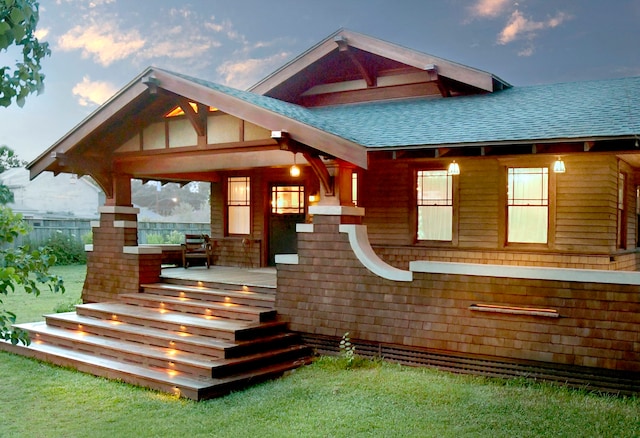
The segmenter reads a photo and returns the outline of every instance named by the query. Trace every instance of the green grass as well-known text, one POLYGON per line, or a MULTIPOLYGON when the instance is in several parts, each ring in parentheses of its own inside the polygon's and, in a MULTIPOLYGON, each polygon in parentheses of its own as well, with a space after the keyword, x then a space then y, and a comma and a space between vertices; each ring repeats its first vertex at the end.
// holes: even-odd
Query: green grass
MULTIPOLYGON (((422 437, 640 437, 640 399, 611 397, 523 380, 496 380, 454 375, 423 368, 410 368, 386 363, 356 360, 353 369, 345 369, 343 360, 324 358, 281 379, 265 383, 222 398, 198 403, 53 366, 0 351, 0 383, 2 381, 0 437, 210 437, 325 437, 329 436, 422 437)), ((23 295, 16 303, 21 320, 38 320, 42 313, 48 313, 62 301, 79 297, 85 273, 84 266, 56 267, 56 272, 64 276, 68 291, 63 296, 46 293, 37 298, 23 295)))
POLYGON ((67 266, 54 266, 50 271, 63 277, 66 290, 64 294, 50 292, 47 286, 41 287, 41 294, 37 296, 30 294, 26 294, 23 289, 19 288, 14 293, 10 293, 6 296, 0 296, 0 299, 4 302, 0 306, 5 309, 11 311, 17 315, 17 322, 32 322, 44 320, 43 314, 53 313, 65 307, 72 311, 72 305, 79 302, 86 273, 86 265, 71 265, 67 266))
POLYGON ((0 353, 0 381, 4 382, 0 404, 3 420, 0 424, 0 436, 7 437, 242 437, 326 437, 330 436, 421 437, 636 437, 640 435, 640 399, 617 398, 522 381, 501 381, 448 374, 427 369, 401 367, 393 364, 367 362, 364 367, 348 370, 336 365, 336 360, 324 358, 279 380, 265 383, 222 398, 198 403, 48 365, 6 353, 0 353))

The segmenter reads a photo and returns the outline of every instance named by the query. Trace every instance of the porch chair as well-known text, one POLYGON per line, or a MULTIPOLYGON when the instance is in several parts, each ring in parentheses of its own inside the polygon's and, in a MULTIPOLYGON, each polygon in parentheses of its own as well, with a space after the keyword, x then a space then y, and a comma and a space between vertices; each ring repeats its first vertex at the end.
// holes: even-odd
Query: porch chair
POLYGON ((183 267, 187 269, 192 259, 204 259, 206 265, 208 270, 212 263, 213 257, 213 248, 209 236, 205 234, 185 234, 185 241, 182 245, 182 255, 183 267))

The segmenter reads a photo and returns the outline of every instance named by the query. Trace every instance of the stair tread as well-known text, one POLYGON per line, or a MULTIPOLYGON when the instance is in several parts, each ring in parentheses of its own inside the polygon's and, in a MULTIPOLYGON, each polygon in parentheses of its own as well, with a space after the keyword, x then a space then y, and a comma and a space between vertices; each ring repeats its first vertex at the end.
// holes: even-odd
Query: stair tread
POLYGON ((184 291, 185 292, 192 292, 208 294, 216 296, 225 296, 250 298, 268 301, 275 302, 275 294, 262 293, 258 292, 233 290, 217 289, 207 287, 203 287, 183 285, 177 285, 165 283, 152 283, 140 285, 142 289, 148 288, 168 290, 178 292, 184 291))
MULTIPOLYGON (((182 336, 177 333, 168 330, 149 327, 145 327, 138 325, 121 322, 117 327, 118 332, 142 334, 150 337, 183 343, 187 343, 195 345, 199 345, 210 348, 218 348, 222 350, 238 346, 239 342, 231 342, 207 336, 197 335, 191 335, 187 337, 182 336)), ((114 325, 107 320, 103 320, 91 317, 79 315, 73 312, 48 315, 47 318, 53 320, 58 320, 89 326, 104 328, 114 329, 114 325)))
POLYGON ((191 298, 183 298, 144 292, 146 293, 140 293, 122 294, 118 296, 121 298, 129 298, 144 299, 150 301, 160 303, 185 304, 204 309, 210 308, 213 309, 219 309, 257 315, 264 313, 276 311, 274 309, 270 309, 263 307, 252 306, 241 304, 208 301, 191 298))
POLYGON ((203 368, 210 368, 220 363, 213 358, 198 354, 181 351, 178 352, 172 349, 141 344, 136 342, 102 336, 90 333, 70 330, 57 327, 49 326, 44 322, 17 324, 16 326, 32 333, 49 335, 64 339, 78 341, 88 345, 103 347, 121 352, 165 360, 178 363, 182 363, 203 368), (174 351, 172 354, 170 350, 174 351))
POLYGON ((167 323, 180 324, 180 325, 233 332, 244 329, 256 327, 256 323, 248 321, 231 320, 224 318, 210 316, 206 316, 187 315, 181 312, 166 310, 162 313, 156 310, 122 303, 108 302, 110 303, 99 303, 83 304, 76 306, 76 309, 90 309, 122 316, 128 316, 167 323))

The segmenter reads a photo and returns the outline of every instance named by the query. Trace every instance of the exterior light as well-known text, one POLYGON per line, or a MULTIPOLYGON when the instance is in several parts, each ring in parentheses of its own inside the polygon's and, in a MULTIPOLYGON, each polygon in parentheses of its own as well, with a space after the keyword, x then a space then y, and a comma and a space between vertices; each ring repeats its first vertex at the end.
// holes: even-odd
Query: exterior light
POLYGON ((449 175, 459 175, 460 173, 460 168, 458 164, 455 160, 454 161, 450 163, 447 171, 449 175))
POLYGON ((554 173, 565 173, 566 170, 565 165, 562 159, 560 158, 558 158, 554 163, 553 169, 554 173))
POLYGON ((294 152, 294 164, 291 166, 290 171, 290 175, 295 178, 300 176, 301 170, 300 172, 300 168, 296 165, 296 155, 294 152))

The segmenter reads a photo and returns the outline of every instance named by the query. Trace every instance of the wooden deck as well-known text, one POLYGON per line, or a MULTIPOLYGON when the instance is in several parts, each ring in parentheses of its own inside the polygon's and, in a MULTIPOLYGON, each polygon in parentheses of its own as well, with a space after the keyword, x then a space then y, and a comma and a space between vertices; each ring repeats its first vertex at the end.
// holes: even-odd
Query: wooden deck
POLYGON ((242 268, 222 266, 212 266, 208 269, 204 266, 197 266, 186 269, 181 267, 163 267, 161 274, 162 278, 167 279, 197 281, 205 283, 220 283, 241 286, 271 288, 275 291, 276 285, 276 269, 272 267, 262 268, 242 268))

